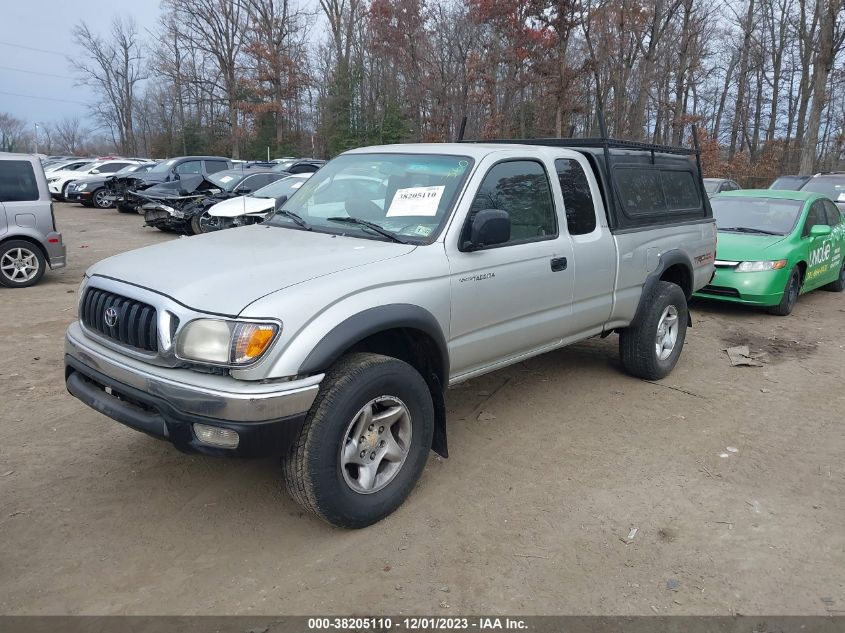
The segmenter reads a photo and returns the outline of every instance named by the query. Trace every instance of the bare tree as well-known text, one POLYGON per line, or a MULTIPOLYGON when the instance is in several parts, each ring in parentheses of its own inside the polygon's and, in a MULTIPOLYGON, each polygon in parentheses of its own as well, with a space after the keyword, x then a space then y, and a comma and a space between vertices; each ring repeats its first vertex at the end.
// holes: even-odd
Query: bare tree
POLYGON ((845 40, 845 26, 839 18, 843 10, 843 0, 816 0, 816 14, 819 27, 819 39, 813 66, 812 103, 807 128, 807 136, 802 147, 799 174, 805 175, 813 173, 818 157, 817 144, 822 112, 827 102, 827 83, 837 55, 842 48, 845 40))
POLYGON ((95 88, 101 99, 95 110, 97 117, 109 127, 116 139, 119 150, 124 154, 133 154, 137 151, 133 127, 133 111, 135 104, 137 86, 145 77, 142 71, 142 49, 136 24, 132 18, 123 19, 118 17, 113 20, 109 37, 105 38, 93 33, 86 23, 82 22, 73 29, 74 41, 83 51, 78 57, 68 58, 73 67, 80 75, 80 84, 95 88))
POLYGON ((11 115, 6 113, 0 113, 0 151, 11 152, 24 151, 24 141, 26 134, 26 122, 11 115))
POLYGON ((173 13, 174 19, 181 27, 183 36, 188 39, 195 48, 208 54, 216 61, 228 111, 228 118, 231 137, 231 156, 236 159, 240 157, 240 126, 239 71, 241 67, 241 53, 247 30, 248 13, 245 0, 164 0, 163 6, 173 13))
POLYGON ((60 151, 71 155, 75 155, 80 152, 89 132, 83 128, 79 117, 66 117, 56 123, 54 132, 55 140, 60 151))

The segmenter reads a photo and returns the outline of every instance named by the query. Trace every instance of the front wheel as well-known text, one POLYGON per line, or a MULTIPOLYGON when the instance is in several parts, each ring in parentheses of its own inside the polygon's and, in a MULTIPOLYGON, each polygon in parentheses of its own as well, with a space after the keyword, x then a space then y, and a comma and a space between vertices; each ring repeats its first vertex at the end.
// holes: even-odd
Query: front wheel
POLYGON ((415 369, 403 361, 375 354, 352 354, 340 360, 326 376, 298 437, 283 460, 284 477, 290 494, 302 507, 338 527, 361 528, 373 524, 397 509, 408 496, 422 473, 432 441, 434 422, 434 409, 430 392, 424 379, 415 369))
POLYGON ((195 235, 203 233, 208 233, 220 230, 224 228, 223 219, 217 216, 213 216, 208 213, 208 211, 204 211, 196 214, 191 218, 190 224, 191 230, 195 235))
POLYGON ((94 206, 100 209, 106 209, 111 207, 112 205, 111 199, 109 198, 105 188, 102 187, 95 190, 92 194, 91 200, 94 206))
POLYGON ((650 292, 648 296, 642 297, 644 313, 640 315, 637 323, 626 328, 620 332, 620 353, 622 364, 629 374, 648 380, 655 380, 663 378, 671 372, 677 363, 683 347, 688 320, 688 308, 685 293, 678 285, 660 280, 650 292))
POLYGON ((791 272, 789 279, 785 287, 780 303, 775 306, 769 308, 769 313, 779 316, 786 316, 791 313, 797 301, 800 292, 801 284, 801 272, 798 267, 794 267, 791 272))

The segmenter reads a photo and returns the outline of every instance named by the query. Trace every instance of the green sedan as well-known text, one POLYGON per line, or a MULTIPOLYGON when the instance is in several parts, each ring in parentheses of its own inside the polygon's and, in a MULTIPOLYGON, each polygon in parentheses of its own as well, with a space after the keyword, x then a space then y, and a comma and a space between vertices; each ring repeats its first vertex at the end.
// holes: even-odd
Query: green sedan
POLYGON ((813 192, 778 190, 740 190, 720 194, 710 199, 718 231, 718 238, 714 279, 695 295, 699 297, 765 307, 774 314, 785 316, 792 311, 799 295, 821 287, 838 292, 845 290, 845 247, 845 222, 836 205, 826 196, 813 192))

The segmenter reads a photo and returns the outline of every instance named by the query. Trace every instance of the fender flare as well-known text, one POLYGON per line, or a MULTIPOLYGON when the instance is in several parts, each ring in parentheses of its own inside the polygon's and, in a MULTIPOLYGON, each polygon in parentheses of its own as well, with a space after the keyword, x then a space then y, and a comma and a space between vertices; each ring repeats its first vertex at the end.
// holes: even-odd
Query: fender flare
MULTIPOLYGON (((648 274, 644 283, 635 315, 631 323, 633 325, 639 322, 645 310, 645 300, 660 280, 664 272, 673 265, 680 264, 686 269, 689 276, 689 287, 693 288, 693 267, 692 262, 688 255, 679 249, 671 249, 660 254, 659 262, 655 270, 648 274)), ((692 319, 688 309, 688 326, 692 327, 692 319)), ((687 293, 687 300, 691 296, 687 293)))
POLYGON ((435 375, 423 376, 431 392, 435 414, 435 426, 431 449, 443 457, 448 457, 444 395, 443 391, 448 383, 449 369, 449 358, 446 340, 438 321, 430 312, 418 306, 410 304, 390 304, 368 309, 354 315, 337 325, 321 339, 308 355, 299 368, 299 374, 309 374, 325 371, 348 349, 371 335, 388 330, 400 328, 416 329, 425 333, 436 343, 439 360, 439 367, 434 367, 435 375))
POLYGON ((353 315, 337 325, 323 337, 309 353, 299 368, 299 374, 306 375, 325 371, 348 349, 357 343, 370 336, 386 330, 401 328, 417 329, 425 333, 436 342, 440 361, 438 376, 443 384, 448 383, 449 358, 446 340, 438 321, 430 312, 418 306, 410 304, 389 304, 368 309, 353 315))

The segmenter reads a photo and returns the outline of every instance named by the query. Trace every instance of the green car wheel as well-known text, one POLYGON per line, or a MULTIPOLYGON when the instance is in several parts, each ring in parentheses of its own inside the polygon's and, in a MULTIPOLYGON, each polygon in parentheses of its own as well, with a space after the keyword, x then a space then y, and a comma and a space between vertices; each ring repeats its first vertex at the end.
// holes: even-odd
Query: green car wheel
POLYGON ((770 308, 770 313, 779 316, 786 316, 791 313, 797 301, 800 292, 802 275, 800 269, 796 267, 792 269, 789 279, 785 288, 783 296, 779 304, 770 308))

